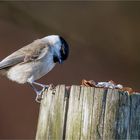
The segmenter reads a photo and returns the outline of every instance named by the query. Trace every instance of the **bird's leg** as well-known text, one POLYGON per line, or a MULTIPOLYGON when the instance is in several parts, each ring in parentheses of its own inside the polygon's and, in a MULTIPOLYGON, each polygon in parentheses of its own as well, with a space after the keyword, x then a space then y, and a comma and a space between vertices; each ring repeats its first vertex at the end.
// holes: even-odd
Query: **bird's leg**
POLYGON ((56 90, 55 89, 53 85, 54 84, 46 85, 42 84, 32 81, 28 80, 29 85, 30 85, 35 92, 36 94, 36 101, 39 102, 40 102, 43 97, 43 93, 46 89, 50 88, 53 92, 54 94, 56 90), (42 88, 43 89, 39 90, 33 85, 36 85, 42 87, 42 88))
POLYGON ((41 89, 42 93, 46 88, 49 88, 49 85, 46 85, 35 82, 32 82, 32 84, 37 85, 43 87, 42 91, 41 89))
POLYGON ((41 93, 41 92, 36 89, 36 88, 32 83, 28 82, 29 84, 36 93, 38 95, 42 94, 41 93))
POLYGON ((55 89, 55 86, 52 84, 46 85, 35 82, 32 82, 33 84, 43 87, 41 91, 43 92, 44 91, 49 88, 51 89, 49 90, 53 90, 54 93, 55 89))
POLYGON ((43 90, 44 92, 47 86, 45 86, 45 85, 34 82, 28 82, 29 84, 35 92, 36 94, 36 99, 35 100, 40 103, 41 99, 42 101, 43 95, 43 90), (41 90, 37 90, 35 86, 32 84, 35 84, 42 87, 44 88, 41 90))

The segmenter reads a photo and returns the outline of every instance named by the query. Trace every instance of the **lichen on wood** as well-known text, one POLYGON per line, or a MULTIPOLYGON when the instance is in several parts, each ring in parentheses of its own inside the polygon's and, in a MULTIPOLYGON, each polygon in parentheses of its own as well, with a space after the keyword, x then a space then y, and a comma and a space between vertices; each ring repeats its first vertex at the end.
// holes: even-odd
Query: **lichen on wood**
POLYGON ((64 85, 56 86, 56 91, 54 95, 50 89, 44 93, 44 97, 41 103, 36 136, 36 140, 85 140, 102 139, 106 140, 111 139, 140 139, 140 107, 139 102, 140 104, 140 98, 139 94, 134 94, 130 96, 125 92, 121 92, 116 89, 107 89, 90 87, 78 86, 72 86, 69 93, 66 89, 64 85))

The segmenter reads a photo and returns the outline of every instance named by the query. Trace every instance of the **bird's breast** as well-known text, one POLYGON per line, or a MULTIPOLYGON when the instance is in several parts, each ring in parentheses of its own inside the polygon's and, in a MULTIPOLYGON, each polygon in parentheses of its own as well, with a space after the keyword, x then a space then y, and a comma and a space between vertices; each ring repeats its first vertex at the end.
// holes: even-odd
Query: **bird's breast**
POLYGON ((46 59, 42 60, 42 61, 40 65, 41 68, 39 70, 39 75, 42 76, 38 78, 40 78, 45 75, 50 71, 52 70, 55 65, 55 64, 52 59, 46 59))
POLYGON ((40 60, 30 62, 22 64, 19 64, 10 68, 7 74, 8 78, 12 80, 13 81, 15 81, 22 84, 27 82, 30 78, 33 81, 37 80, 44 76, 45 75, 50 71, 52 70, 52 69, 55 65, 54 61, 53 63, 53 58, 51 57, 46 57, 40 60))

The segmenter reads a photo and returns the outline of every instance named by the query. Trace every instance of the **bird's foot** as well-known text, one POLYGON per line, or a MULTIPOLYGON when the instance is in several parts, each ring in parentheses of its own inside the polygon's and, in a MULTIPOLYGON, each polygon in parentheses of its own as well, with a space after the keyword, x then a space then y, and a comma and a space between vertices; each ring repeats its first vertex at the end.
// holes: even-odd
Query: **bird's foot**
POLYGON ((49 88, 52 92, 52 94, 55 94, 56 90, 56 88, 52 83, 51 85, 50 83, 49 88))
POLYGON ((35 99, 36 102, 41 103, 42 98, 43 100, 43 95, 38 94, 35 99))
POLYGON ((41 89, 43 90, 37 91, 36 92, 36 96, 35 100, 36 102, 41 103, 41 101, 43 98, 43 94, 45 90, 45 88, 41 89))
MULTIPOLYGON (((55 86, 52 84, 48 85, 44 85, 41 91, 37 91, 36 93, 37 93, 35 101, 41 103, 41 101, 43 98, 44 93, 47 89, 48 92, 48 90, 52 90, 52 93, 55 94, 56 90, 55 86)), ((47 93, 47 92, 46 91, 46 93, 47 93)))
POLYGON ((40 103, 43 98, 43 95, 47 88, 48 90, 49 86, 47 85, 43 85, 45 86, 41 89, 43 90, 37 91, 36 92, 36 97, 35 101, 39 103, 40 103))

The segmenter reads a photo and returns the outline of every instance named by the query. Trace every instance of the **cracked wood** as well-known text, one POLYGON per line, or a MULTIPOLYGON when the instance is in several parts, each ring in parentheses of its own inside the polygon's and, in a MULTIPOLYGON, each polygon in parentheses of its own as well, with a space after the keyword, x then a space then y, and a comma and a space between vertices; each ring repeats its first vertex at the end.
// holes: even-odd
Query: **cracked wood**
POLYGON ((37 131, 36 136, 36 140, 86 140, 101 139, 105 140, 112 139, 140 139, 140 104, 139 106, 140 100, 140 94, 134 94, 130 96, 127 93, 119 91, 116 89, 107 89, 90 87, 78 86, 72 86, 69 94, 64 85, 56 86, 56 93, 52 95, 52 91, 50 90, 44 94, 44 97, 41 103, 39 115, 37 131))

